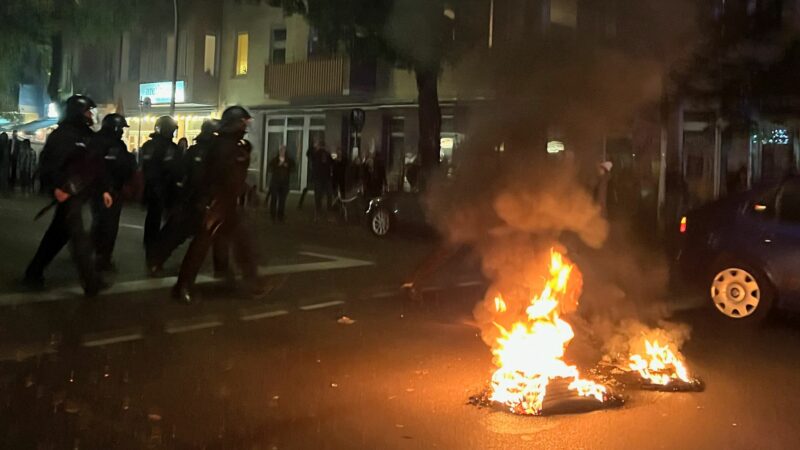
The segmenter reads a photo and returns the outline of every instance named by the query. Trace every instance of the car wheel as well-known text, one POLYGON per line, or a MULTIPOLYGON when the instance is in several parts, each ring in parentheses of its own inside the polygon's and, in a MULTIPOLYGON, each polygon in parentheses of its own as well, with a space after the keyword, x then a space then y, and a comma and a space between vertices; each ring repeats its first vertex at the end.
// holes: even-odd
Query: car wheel
POLYGON ((380 208, 372 214, 370 222, 370 228, 373 234, 379 237, 384 237, 390 232, 392 223, 391 215, 385 208, 380 208))
POLYGON ((771 310, 774 296, 772 287, 768 279, 759 271, 744 264, 733 262, 718 264, 711 281, 710 291, 711 299, 716 310, 728 318, 752 322, 758 322, 765 318, 771 310))

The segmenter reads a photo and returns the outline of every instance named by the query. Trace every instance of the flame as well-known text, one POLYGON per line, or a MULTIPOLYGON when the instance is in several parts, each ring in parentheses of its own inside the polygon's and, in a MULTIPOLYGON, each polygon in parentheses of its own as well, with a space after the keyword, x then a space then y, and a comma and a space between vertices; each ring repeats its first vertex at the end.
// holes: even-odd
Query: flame
POLYGON ((631 356, 629 365, 630 369, 638 372, 640 376, 652 383, 658 385, 668 385, 674 380, 681 380, 685 382, 691 382, 686 366, 682 359, 673 352, 670 345, 660 345, 658 341, 645 340, 645 356, 635 354, 631 356))
POLYGON ((494 299, 495 303, 495 307, 496 311, 502 313, 507 311, 507 306, 505 302, 502 297, 502 296, 499 295, 494 299))
MULTIPOLYGON (((584 397, 592 397, 601 402, 606 399, 606 388, 591 381, 582 379, 577 368, 566 363, 563 359, 566 347, 574 336, 571 326, 559 317, 559 303, 567 294, 567 288, 573 266, 565 262, 561 254, 552 249, 549 269, 550 275, 540 295, 533 297, 525 311, 525 320, 514 323, 509 330, 495 322, 500 334, 492 351, 497 368, 491 379, 492 389, 490 399, 505 404, 513 413, 536 415, 540 414, 550 380, 557 378, 573 379, 567 388, 584 397)), ((498 295, 495 299, 495 310, 501 314, 507 310, 505 301, 498 295)))

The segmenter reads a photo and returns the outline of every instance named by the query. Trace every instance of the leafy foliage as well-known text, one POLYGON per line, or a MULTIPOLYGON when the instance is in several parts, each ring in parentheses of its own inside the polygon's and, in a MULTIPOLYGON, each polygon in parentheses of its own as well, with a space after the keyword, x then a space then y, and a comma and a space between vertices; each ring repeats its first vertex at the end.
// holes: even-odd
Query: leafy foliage
POLYGON ((3 25, 3 36, 0 40, 0 110, 9 110, 16 106, 17 87, 19 83, 35 82, 51 75, 49 68, 53 57, 52 41, 54 36, 79 42, 105 43, 116 46, 119 33, 141 22, 146 14, 165 2, 154 0, 1 0, 0 5, 0 21, 3 25))

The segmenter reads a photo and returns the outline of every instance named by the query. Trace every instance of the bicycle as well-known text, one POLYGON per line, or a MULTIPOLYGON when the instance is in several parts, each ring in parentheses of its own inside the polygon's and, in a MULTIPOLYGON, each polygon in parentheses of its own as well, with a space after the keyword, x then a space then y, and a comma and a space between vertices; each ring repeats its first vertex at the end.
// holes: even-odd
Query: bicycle
POLYGON ((359 190, 356 190, 352 195, 345 197, 342 196, 341 192, 337 192, 337 196, 334 200, 333 205, 337 210, 341 218, 345 224, 349 224, 349 218, 352 213, 350 210, 353 208, 359 208, 355 211, 363 215, 365 209, 363 193, 359 190))

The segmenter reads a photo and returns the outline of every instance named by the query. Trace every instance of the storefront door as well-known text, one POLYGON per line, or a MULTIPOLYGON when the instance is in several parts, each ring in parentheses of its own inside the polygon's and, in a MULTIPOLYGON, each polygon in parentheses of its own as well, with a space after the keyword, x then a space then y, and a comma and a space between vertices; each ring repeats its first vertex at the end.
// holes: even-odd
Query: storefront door
POLYGON ((290 182, 290 189, 295 192, 302 189, 309 183, 310 170, 308 161, 305 153, 315 138, 325 142, 325 133, 324 116, 313 115, 291 116, 268 116, 265 139, 267 156, 265 159, 262 171, 264 186, 268 188, 269 182, 267 167, 270 160, 277 156, 281 145, 286 145, 287 153, 295 162, 295 170, 290 182))

